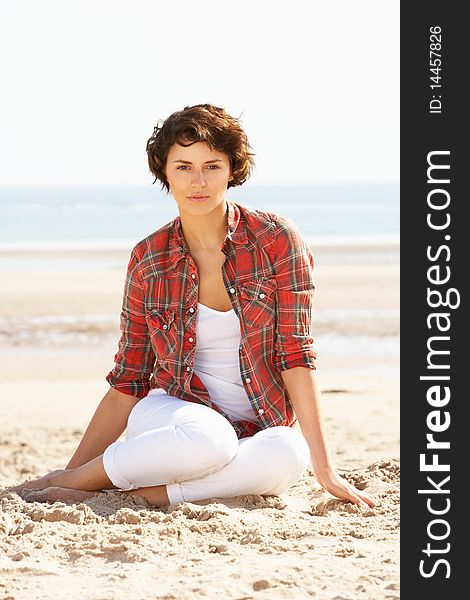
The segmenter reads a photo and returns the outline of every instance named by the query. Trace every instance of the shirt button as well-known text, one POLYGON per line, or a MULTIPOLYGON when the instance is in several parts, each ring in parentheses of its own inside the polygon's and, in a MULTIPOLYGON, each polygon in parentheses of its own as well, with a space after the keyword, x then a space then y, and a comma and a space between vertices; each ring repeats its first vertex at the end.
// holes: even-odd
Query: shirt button
POLYGON ((168 325, 164 324, 162 328, 165 330, 167 330, 168 329, 168 325))
POLYGON ((192 307, 189 309, 189 312, 193 313, 195 309, 192 307))
POLYGON ((263 415, 264 414, 264 410, 263 409, 259 409, 258 412, 259 415, 263 415))
POLYGON ((258 296, 262 299, 266 296, 264 295, 266 294, 262 293, 258 296))
POLYGON ((193 274, 191 274, 191 276, 194 280, 196 276, 193 272, 193 274))
POLYGON ((193 342, 194 341, 192 337, 190 337, 189 340, 189 342, 193 342))
POLYGON ((234 288, 231 288, 229 289, 230 293, 233 293, 231 294, 235 293, 235 289, 234 288))
POLYGON ((248 383, 251 383, 251 379, 248 377, 248 379, 247 377, 245 381, 248 383))
POLYGON ((187 371, 190 371, 191 369, 190 365, 189 367, 188 365, 186 368, 187 371))

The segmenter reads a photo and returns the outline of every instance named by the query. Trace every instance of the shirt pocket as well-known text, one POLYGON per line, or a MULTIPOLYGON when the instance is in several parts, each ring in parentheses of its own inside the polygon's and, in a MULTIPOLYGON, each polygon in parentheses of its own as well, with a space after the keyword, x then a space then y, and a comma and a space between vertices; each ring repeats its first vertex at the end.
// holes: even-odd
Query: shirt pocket
POLYGON ((239 287, 241 308, 243 317, 247 325, 251 327, 266 327, 271 325, 274 321, 276 309, 276 297, 275 293, 277 286, 277 281, 274 279, 262 279, 254 280, 242 283, 239 287))
POLYGON ((175 355, 178 345, 177 323, 175 319, 176 313, 172 310, 163 310, 162 309, 147 309, 146 318, 153 349, 158 361, 162 362, 175 355))

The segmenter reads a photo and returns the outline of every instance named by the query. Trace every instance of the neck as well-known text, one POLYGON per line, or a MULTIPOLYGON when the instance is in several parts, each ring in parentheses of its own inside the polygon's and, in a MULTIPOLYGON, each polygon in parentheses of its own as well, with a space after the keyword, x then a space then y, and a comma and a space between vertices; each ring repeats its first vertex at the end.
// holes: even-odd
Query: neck
POLYGON ((225 200, 207 214, 203 215, 196 215, 188 213, 184 211, 180 211, 181 224, 184 237, 189 247, 190 251, 205 250, 220 250, 225 239, 227 231, 227 212, 228 208, 225 200))

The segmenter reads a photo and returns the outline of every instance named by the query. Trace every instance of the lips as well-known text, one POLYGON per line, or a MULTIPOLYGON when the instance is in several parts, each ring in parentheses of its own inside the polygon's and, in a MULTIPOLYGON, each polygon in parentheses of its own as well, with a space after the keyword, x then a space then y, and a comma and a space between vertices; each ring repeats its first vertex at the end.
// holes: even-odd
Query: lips
POLYGON ((203 196, 191 195, 193 196, 189 196, 189 199, 194 202, 202 202, 209 198, 209 196, 203 196))

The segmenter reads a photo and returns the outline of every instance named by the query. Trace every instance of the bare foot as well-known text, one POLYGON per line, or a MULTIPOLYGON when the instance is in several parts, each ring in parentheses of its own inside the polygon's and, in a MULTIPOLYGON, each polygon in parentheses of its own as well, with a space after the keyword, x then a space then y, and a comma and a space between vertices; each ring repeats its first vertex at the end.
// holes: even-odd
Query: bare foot
POLYGON ((58 469, 48 473, 44 476, 28 481, 26 481, 19 485, 8 488, 4 491, 12 492, 16 493, 22 497, 30 490, 39 489, 43 489, 49 487, 56 474, 64 472, 66 470, 58 469))
POLYGON ((94 496, 103 493, 96 491, 88 491, 57 487, 46 487, 48 488, 25 492, 23 497, 26 502, 45 502, 52 503, 56 502, 75 503, 79 503, 94 496))

